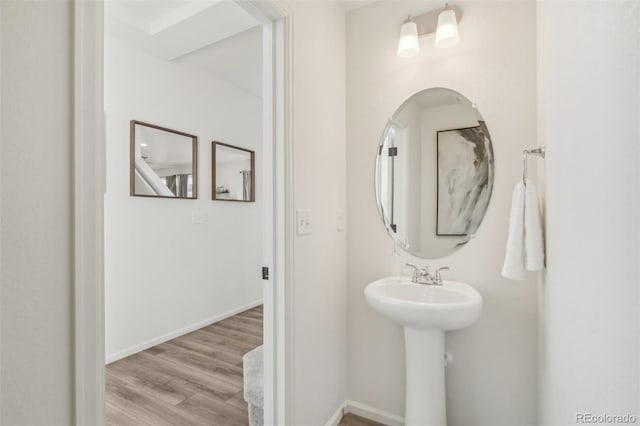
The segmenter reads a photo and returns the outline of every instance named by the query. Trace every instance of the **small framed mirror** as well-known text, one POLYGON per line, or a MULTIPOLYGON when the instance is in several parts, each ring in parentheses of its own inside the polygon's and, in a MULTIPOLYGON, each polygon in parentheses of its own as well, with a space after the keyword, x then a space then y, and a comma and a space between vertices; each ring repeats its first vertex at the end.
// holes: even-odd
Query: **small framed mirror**
POLYGON ((130 123, 130 196, 187 199, 197 199, 197 136, 132 119, 130 123))
POLYGON ((215 141, 212 141, 212 200, 228 201, 255 202, 255 152, 247 149, 238 147, 215 141))

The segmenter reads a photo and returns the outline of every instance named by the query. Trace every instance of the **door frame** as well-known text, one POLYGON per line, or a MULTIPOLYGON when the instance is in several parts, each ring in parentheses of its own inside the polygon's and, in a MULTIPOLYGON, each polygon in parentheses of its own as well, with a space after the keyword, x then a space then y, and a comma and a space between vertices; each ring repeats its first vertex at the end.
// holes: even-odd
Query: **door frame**
MULTIPOLYGON (((104 195, 106 188, 106 164, 103 63, 104 45, 104 0, 74 0, 74 147, 73 151, 74 235, 74 412, 76 425, 103 425, 105 418, 105 322, 104 299, 104 195)), ((274 225, 264 227, 263 260, 273 274, 264 284, 264 387, 264 403, 265 425, 287 425, 293 417, 291 398, 293 391, 292 369, 293 363, 293 311, 291 302, 293 269, 292 158, 291 130, 292 120, 292 13, 275 0, 234 0, 263 24, 263 122, 265 197, 264 220, 274 225)))

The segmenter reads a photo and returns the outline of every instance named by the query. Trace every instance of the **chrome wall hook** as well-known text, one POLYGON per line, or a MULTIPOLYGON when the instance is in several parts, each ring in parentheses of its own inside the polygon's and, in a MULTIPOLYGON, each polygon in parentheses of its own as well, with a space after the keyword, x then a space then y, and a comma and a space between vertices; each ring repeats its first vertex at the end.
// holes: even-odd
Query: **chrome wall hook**
POLYGON ((540 157, 544 159, 545 157, 546 150, 544 145, 540 146, 540 147, 528 150, 527 149, 523 150, 523 167, 522 182, 526 187, 527 167, 527 159, 529 155, 535 155, 540 157))

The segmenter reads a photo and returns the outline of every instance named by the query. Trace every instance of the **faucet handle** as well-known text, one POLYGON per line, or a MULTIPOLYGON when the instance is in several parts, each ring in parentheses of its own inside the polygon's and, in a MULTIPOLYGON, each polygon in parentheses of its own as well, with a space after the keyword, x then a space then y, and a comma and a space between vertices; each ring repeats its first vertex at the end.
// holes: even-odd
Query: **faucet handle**
POLYGON ((413 272, 412 279, 413 282, 417 282, 418 278, 419 270, 420 269, 417 265, 410 263, 406 263, 405 265, 413 268, 413 272))
POLYGON ((414 268, 414 272, 412 278, 413 283, 418 283, 420 279, 424 277, 425 278, 429 280, 433 280, 429 272, 429 268, 428 266, 420 267, 414 264, 410 263, 406 263, 406 265, 411 267, 414 268))
POLYGON ((451 269, 447 266, 443 266, 445 267, 439 267, 435 272, 433 276, 433 280, 436 285, 442 285, 443 283, 440 271, 446 270, 450 270, 451 269))

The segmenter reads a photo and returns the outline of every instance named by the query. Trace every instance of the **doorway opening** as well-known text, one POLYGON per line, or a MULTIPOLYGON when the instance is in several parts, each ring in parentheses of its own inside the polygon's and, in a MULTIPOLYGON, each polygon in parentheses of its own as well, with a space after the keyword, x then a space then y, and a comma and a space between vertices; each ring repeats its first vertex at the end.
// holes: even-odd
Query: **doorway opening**
POLYGON ((151 424, 248 424, 251 412, 253 424, 263 424, 263 384, 246 371, 262 367, 251 353, 260 352, 263 342, 262 239, 270 225, 264 219, 264 180, 274 179, 263 174, 262 112, 262 23, 234 2, 134 2, 105 2, 104 53, 104 99, 106 123, 105 279, 106 424, 122 425, 151 424))
POLYGON ((78 2, 75 15, 76 35, 76 176, 76 422, 84 424, 157 422, 196 424, 247 424, 250 412, 259 425, 283 423, 287 412, 287 316, 287 238, 289 201, 287 130, 287 36, 290 23, 287 12, 269 2, 211 2, 78 2), (247 376, 247 362, 263 374, 262 384, 247 376), (262 406, 248 395, 246 383, 259 387, 262 406), (106 133, 106 150, 95 143, 106 133))

